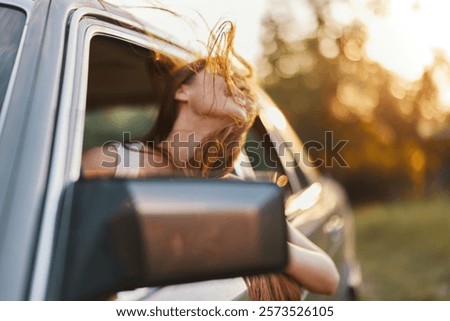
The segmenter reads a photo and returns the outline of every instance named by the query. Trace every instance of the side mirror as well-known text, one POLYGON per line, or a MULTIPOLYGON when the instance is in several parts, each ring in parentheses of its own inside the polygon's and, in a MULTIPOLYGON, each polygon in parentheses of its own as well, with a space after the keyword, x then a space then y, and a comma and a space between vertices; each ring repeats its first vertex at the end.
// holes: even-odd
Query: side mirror
POLYGON ((126 180, 112 179, 77 182, 73 189, 72 203, 65 252, 57 249, 56 253, 65 253, 63 277, 60 288, 60 296, 66 300, 98 298, 116 292, 140 287, 157 286, 210 279, 241 276, 259 273, 279 271, 284 267, 287 261, 286 229, 282 191, 274 184, 236 181, 178 179, 126 180))

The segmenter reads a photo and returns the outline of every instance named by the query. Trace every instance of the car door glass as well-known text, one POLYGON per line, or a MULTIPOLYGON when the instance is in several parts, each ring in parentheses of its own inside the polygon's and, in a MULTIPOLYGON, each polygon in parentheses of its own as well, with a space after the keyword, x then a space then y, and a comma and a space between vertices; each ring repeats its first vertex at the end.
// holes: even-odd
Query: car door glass
POLYGON ((280 187, 284 189, 286 198, 292 194, 292 188, 289 181, 275 147, 271 140, 270 135, 264 127, 260 119, 258 117, 248 133, 246 142, 244 148, 245 152, 247 155, 255 174, 256 180, 265 181, 269 181, 275 183, 280 187))
POLYGON ((19 47, 22 34, 25 24, 26 16, 24 12, 8 6, 0 5, 0 30, 2 30, 0 40, 0 112, 6 96, 6 92, 8 87, 19 47))

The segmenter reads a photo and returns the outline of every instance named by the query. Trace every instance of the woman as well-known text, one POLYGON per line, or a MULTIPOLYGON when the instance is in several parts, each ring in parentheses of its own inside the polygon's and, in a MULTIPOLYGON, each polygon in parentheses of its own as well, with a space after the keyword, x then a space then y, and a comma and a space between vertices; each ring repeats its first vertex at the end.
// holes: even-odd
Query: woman
POLYGON ((234 160, 238 155, 245 134, 255 118, 256 113, 250 92, 247 88, 244 77, 233 75, 232 83, 228 84, 226 78, 212 73, 206 70, 212 62, 202 59, 179 68, 172 76, 162 95, 160 112, 151 133, 139 140, 144 143, 134 143, 128 151, 122 146, 112 146, 113 153, 105 153, 105 147, 96 147, 84 153, 83 158, 83 177, 115 176, 138 177, 146 177, 158 175, 183 175, 209 177, 223 177, 232 170, 234 160), (126 156, 133 160, 137 152, 139 160, 139 170, 124 170, 125 163, 116 161, 126 156), (104 166, 112 163, 119 166, 104 166), (114 153, 115 159, 110 158, 114 153))
MULTIPOLYGON (((85 177, 111 176, 134 177, 150 177, 158 175, 177 175, 225 178, 230 174, 243 142, 247 131, 253 123, 256 113, 252 90, 251 72, 247 73, 231 70, 229 54, 232 47, 229 43, 225 53, 199 60, 184 66, 175 71, 162 96, 161 103, 162 107, 155 126, 151 132, 141 141, 145 143, 135 145, 128 150, 122 145, 113 147, 116 151, 116 157, 112 160, 102 147, 92 149, 83 154, 83 173, 85 177), (122 161, 128 151, 130 158, 130 166, 124 166, 122 161), (104 166, 113 162, 114 166, 104 166)), ((277 300, 300 299, 300 286, 317 293, 333 294, 339 284, 339 275, 333 261, 321 250, 300 233, 288 225, 288 240, 289 262, 283 274, 273 274, 254 276, 245 279, 252 300, 277 300)))

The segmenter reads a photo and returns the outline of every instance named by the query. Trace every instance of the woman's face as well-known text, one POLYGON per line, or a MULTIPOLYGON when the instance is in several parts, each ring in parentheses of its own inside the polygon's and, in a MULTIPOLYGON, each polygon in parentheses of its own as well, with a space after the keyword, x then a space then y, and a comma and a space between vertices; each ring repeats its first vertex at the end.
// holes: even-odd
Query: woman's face
POLYGON ((241 93, 235 92, 233 97, 228 88, 224 78, 220 76, 202 70, 194 76, 194 78, 190 83, 182 85, 182 90, 186 96, 186 101, 195 113, 205 116, 219 118, 242 121, 246 121, 249 116, 248 113, 249 109, 254 108, 252 102, 241 93))

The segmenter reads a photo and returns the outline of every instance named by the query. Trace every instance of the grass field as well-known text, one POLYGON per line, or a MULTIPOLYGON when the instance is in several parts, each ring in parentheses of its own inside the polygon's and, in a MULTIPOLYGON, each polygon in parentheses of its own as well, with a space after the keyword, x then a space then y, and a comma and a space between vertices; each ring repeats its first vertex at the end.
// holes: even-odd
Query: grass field
POLYGON ((356 219, 357 245, 357 254, 361 264, 363 275, 363 285, 360 290, 361 300, 450 300, 450 196, 436 196, 425 200, 419 200, 399 201, 390 203, 360 207, 355 209, 356 219))

